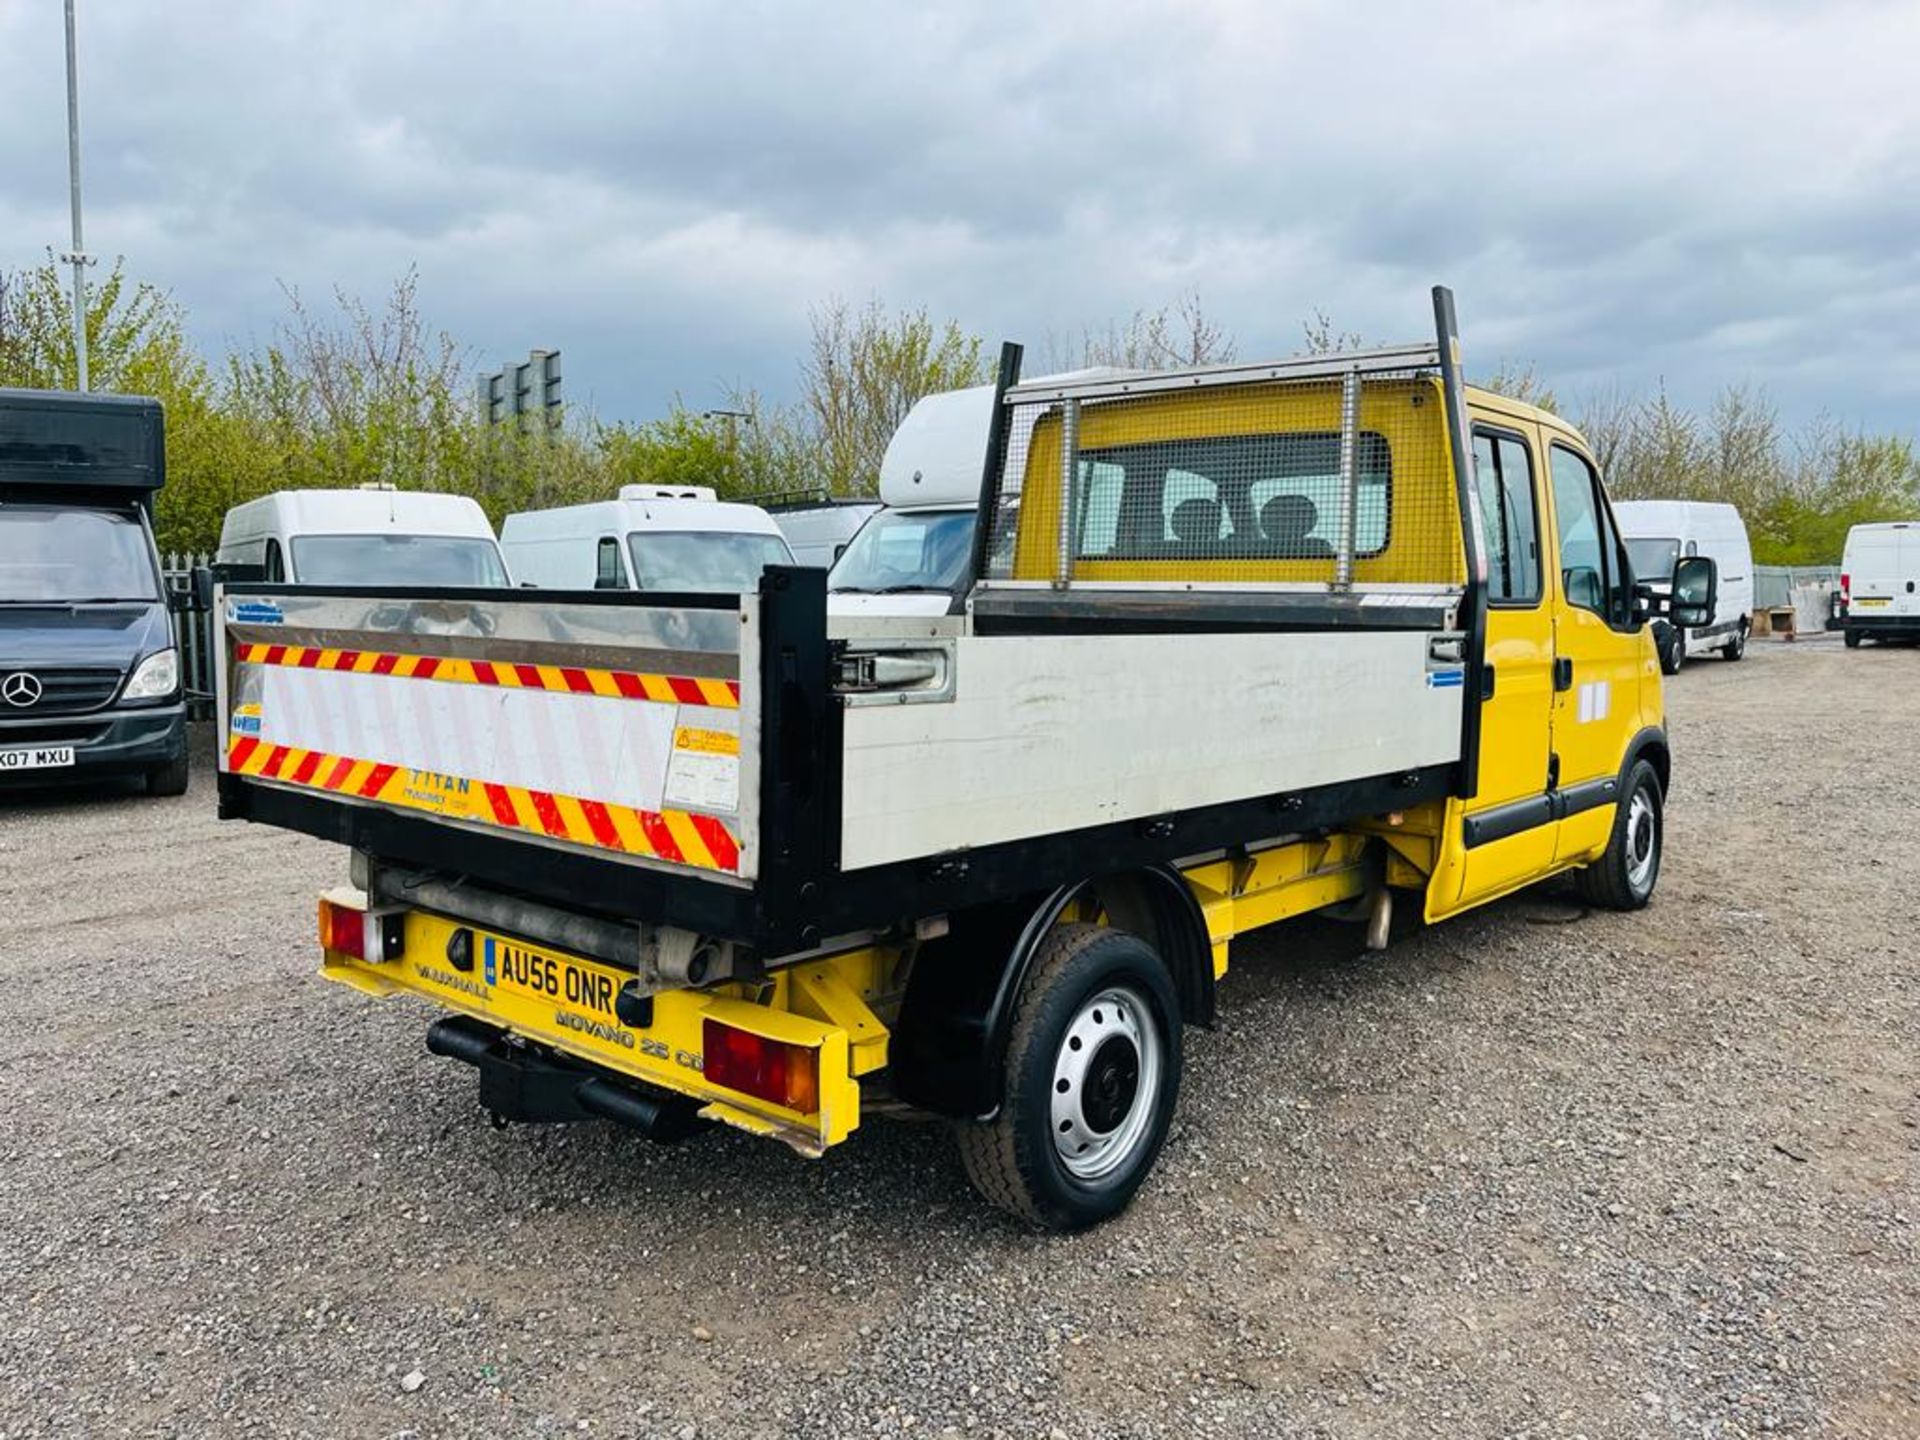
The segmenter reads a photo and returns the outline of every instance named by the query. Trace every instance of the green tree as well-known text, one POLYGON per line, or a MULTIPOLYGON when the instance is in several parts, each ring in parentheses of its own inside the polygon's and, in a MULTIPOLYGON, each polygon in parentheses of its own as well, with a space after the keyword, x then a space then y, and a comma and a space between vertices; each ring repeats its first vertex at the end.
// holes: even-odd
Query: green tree
POLYGON ((1316 308, 1311 317, 1302 322, 1305 353, 1311 355, 1328 355, 1366 348, 1364 339, 1356 332, 1338 330, 1326 312, 1316 308))
MULTIPOLYGON (((184 310, 165 290, 128 278, 121 260, 88 292, 87 319, 90 383, 99 392, 147 395, 159 399, 164 407, 168 480, 157 503, 157 527, 162 548, 205 547, 217 533, 223 510, 223 459, 232 452, 235 437, 212 374, 186 338, 184 310)), ((68 390, 77 383, 71 298, 51 255, 40 266, 0 277, 0 386, 68 390)))
POLYGON ((1540 377, 1533 363, 1502 359, 1492 374, 1474 382, 1486 390, 1549 412, 1558 413, 1558 401, 1555 391, 1540 377))
POLYGON ((820 479, 836 494, 871 494, 877 489, 880 464, 888 441, 913 404, 928 394, 982 384, 990 378, 981 337, 965 334, 953 320, 937 325, 924 308, 890 314, 877 299, 857 309, 836 298, 813 311, 810 353, 802 365, 803 405, 809 437, 817 454, 820 479))
POLYGON ((1084 329, 1077 347, 1049 340, 1047 364, 1050 370, 1061 371, 1099 366, 1133 370, 1155 370, 1231 362, 1236 356, 1236 342, 1224 327, 1206 313, 1197 290, 1187 292, 1172 304, 1153 311, 1136 310, 1125 323, 1109 322, 1105 327, 1084 329))

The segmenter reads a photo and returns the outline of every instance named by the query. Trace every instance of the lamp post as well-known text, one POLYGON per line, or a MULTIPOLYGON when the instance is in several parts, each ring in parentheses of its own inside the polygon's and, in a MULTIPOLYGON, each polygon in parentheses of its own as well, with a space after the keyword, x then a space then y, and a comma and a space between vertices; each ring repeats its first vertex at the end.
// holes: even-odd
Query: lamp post
POLYGON ((65 0, 66 65, 72 247, 61 259, 72 264, 73 271, 73 322, 77 369, 77 389, 84 392, 90 389, 86 325, 86 300, 85 267, 92 262, 85 252, 83 236, 75 26, 75 0, 65 0))

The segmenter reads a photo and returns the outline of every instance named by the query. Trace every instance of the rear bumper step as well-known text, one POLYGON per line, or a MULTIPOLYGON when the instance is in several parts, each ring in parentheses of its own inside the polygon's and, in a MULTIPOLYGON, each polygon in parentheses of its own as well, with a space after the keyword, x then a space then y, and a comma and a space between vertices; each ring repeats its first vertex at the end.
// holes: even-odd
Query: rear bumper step
POLYGON ((453 1016, 436 1021, 426 1033, 429 1052, 474 1066, 479 1071, 481 1104, 500 1122, 553 1123, 605 1118, 661 1143, 675 1143, 711 1126, 700 1116, 697 1102, 643 1092, 585 1065, 521 1045, 510 1044, 504 1031, 467 1017, 453 1016))

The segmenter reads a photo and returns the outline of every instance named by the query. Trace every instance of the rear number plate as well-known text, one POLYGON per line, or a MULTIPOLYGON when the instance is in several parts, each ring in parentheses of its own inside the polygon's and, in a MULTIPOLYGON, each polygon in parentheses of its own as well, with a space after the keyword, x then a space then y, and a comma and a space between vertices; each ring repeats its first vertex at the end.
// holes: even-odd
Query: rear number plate
POLYGON ((584 1012, 593 1018, 611 1021, 615 1019, 614 1002, 619 986, 611 976, 570 960, 514 943, 488 937, 484 943, 484 974, 488 983, 519 992, 533 999, 584 1012))
POLYGON ((0 773, 41 769, 69 767, 75 764, 75 752, 72 746, 44 747, 0 749, 0 773))

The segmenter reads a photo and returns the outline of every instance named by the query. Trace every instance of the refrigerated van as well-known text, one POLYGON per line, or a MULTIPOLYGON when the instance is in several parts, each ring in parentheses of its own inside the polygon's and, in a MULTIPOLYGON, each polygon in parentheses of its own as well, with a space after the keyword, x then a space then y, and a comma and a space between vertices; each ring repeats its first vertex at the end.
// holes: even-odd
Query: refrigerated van
POLYGON ((1675 674, 1690 654, 1716 649, 1726 660, 1737 661, 1744 655, 1754 601, 1754 571, 1748 534, 1739 510, 1731 504, 1670 500, 1642 500, 1616 503, 1615 510, 1637 580, 1663 592, 1669 585, 1678 559, 1702 554, 1715 560, 1718 571, 1718 597, 1715 611, 1708 625, 1681 630, 1658 618, 1652 626, 1664 673, 1675 674))
POLYGON ((1847 647, 1857 648, 1863 639, 1920 639, 1920 527, 1920 520, 1857 525, 1849 530, 1842 558, 1840 627, 1847 647))
POLYGON ((622 485, 615 500, 511 514, 502 525, 502 540, 510 566, 522 584, 545 589, 584 589, 731 594, 754 591, 765 566, 794 564, 790 548, 772 517, 756 505, 720 501, 710 486, 622 485))
POLYGON ((258 579, 270 583, 341 586, 369 585, 498 589, 510 583, 498 542, 481 506, 468 496, 398 490, 386 485, 368 485, 353 489, 298 489, 276 492, 235 506, 225 515, 213 570, 223 579, 258 579))

